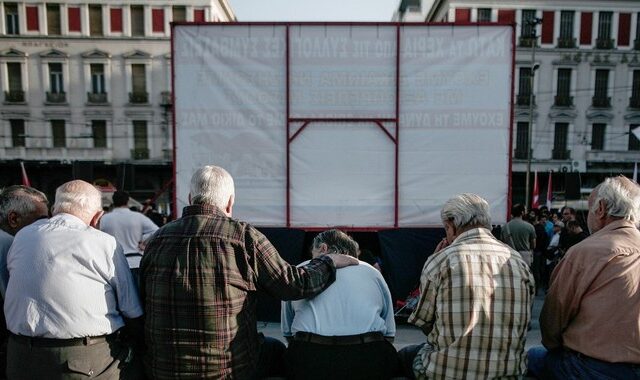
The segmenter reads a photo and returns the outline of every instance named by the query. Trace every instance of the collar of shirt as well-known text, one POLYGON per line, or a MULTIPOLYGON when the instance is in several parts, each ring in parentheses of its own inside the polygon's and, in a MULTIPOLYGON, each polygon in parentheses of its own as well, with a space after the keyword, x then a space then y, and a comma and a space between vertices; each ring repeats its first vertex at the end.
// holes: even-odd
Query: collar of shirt
POLYGON ((226 214, 216 206, 205 204, 199 204, 195 205, 190 205, 183 208, 183 216, 202 215, 213 215, 226 216, 226 214))
POLYGON ((626 220, 622 219, 611 222, 603 227, 603 228, 596 232, 591 235, 592 236, 598 236, 601 234, 605 234, 614 230, 621 228, 631 228, 636 229, 636 226, 632 223, 626 220))
POLYGON ((477 227, 479 228, 474 228, 464 232, 455 238, 452 244, 461 243, 467 240, 471 240, 479 238, 493 237, 489 230, 483 227, 477 227))
POLYGON ((89 226, 79 218, 71 214, 65 213, 60 213, 55 215, 49 219, 50 224, 57 224, 64 225, 68 227, 85 229, 89 226))

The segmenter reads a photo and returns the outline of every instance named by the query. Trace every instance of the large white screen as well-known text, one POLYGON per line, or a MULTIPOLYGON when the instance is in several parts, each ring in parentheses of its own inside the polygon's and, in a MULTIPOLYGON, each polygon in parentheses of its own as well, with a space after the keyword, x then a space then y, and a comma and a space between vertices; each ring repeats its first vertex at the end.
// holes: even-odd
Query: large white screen
POLYGON ((175 107, 176 190, 179 210, 187 203, 189 178, 197 166, 213 164, 227 168, 236 181, 236 204, 233 216, 263 226, 317 227, 335 226, 364 227, 394 227, 396 209, 399 227, 433 226, 441 224, 439 211, 445 200, 460 192, 476 192, 491 203, 494 224, 505 222, 508 195, 510 119, 513 45, 511 26, 377 25, 271 25, 180 25, 174 28, 173 44, 175 107), (385 119, 386 134, 375 122, 344 122, 342 119, 385 119), (293 138, 306 119, 306 127, 293 138), (396 88, 396 69, 401 77, 396 88))

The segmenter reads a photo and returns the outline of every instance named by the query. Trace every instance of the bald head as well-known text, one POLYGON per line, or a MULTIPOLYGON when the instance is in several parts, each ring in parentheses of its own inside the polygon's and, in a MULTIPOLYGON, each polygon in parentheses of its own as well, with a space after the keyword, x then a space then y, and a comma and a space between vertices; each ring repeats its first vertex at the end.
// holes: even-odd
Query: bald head
POLYGON ((102 210, 101 193, 90 183, 80 180, 74 180, 66 183, 57 188, 56 192, 55 201, 53 208, 53 214, 66 213, 73 215, 79 218, 89 225, 93 225, 93 221, 95 218, 95 225, 102 214, 102 210))

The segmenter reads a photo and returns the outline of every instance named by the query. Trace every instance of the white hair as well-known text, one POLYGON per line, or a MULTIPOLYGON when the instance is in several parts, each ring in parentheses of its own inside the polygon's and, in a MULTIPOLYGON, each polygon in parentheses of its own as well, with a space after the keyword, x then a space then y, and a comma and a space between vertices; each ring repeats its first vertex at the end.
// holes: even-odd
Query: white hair
POLYGON ((447 201, 444 205, 441 211, 441 218, 443 222, 448 221, 452 222, 455 228, 457 229, 469 226, 479 226, 491 229, 491 219, 488 202, 476 194, 468 193, 464 193, 455 196, 447 201))
POLYGON ((229 173, 224 169, 219 166, 208 165, 196 170, 191 179, 190 186, 191 204, 207 204, 215 206, 221 209, 225 209, 229 201, 230 197, 234 195, 234 184, 233 179, 229 173))
POLYGON ((53 208, 53 214, 66 213, 74 215, 83 218, 89 218, 102 209, 101 192, 92 185, 82 180, 74 180, 63 184, 56 189, 55 201, 53 208))
POLYGON ((604 201, 606 211, 609 216, 622 218, 635 224, 638 225, 640 221, 640 187, 635 183, 623 176, 606 178, 594 191, 595 198, 591 208, 592 213, 596 211, 601 200, 604 201))

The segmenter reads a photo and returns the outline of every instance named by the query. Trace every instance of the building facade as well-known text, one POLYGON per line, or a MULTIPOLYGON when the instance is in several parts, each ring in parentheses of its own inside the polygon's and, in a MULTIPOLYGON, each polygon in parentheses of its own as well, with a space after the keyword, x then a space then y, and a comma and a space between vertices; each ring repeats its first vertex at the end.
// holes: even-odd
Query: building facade
MULTIPOLYGON (((635 0, 592 1, 554 0, 524 1, 450 0, 408 1, 404 0, 394 18, 399 21, 420 20, 430 22, 474 23, 497 22, 515 23, 516 49, 514 75, 513 166, 513 202, 525 201, 525 176, 528 160, 527 148, 531 148, 531 186, 534 171, 538 171, 543 199, 549 172, 553 174, 553 190, 574 198, 576 190, 593 187, 607 176, 621 174, 632 176, 635 161, 640 161, 640 141, 633 131, 640 126, 640 2, 635 0)), ((640 128, 635 131, 640 137, 640 128)))
MULTIPOLYGON (((137 199, 145 199, 162 189, 171 178, 172 147, 170 21, 235 21, 235 16, 226 0, 190 0, 176 1, 162 0, 97 1, 93 0, 48 2, 28 1, 0 2, 0 128, 1 133, 0 158, 1 186, 20 182, 19 161, 23 161, 33 186, 51 194, 59 184, 73 178, 112 183, 117 187, 131 192, 137 199)), ((165 193, 161 199, 168 204, 169 196, 165 193)))

